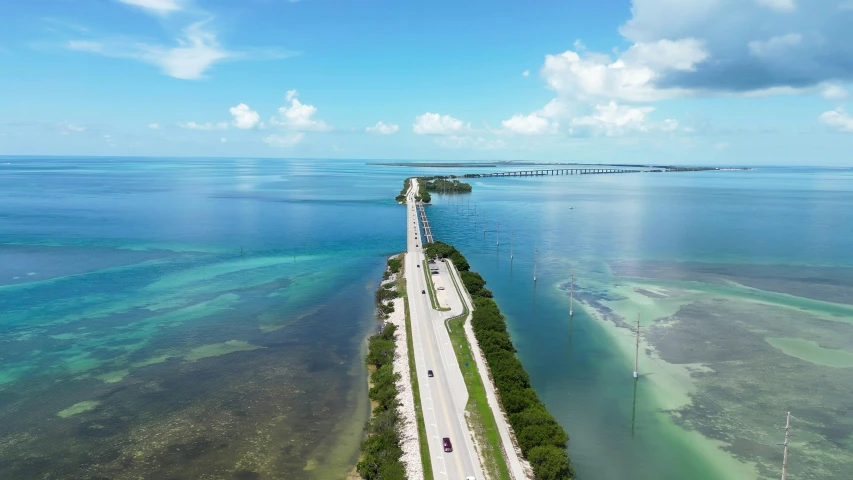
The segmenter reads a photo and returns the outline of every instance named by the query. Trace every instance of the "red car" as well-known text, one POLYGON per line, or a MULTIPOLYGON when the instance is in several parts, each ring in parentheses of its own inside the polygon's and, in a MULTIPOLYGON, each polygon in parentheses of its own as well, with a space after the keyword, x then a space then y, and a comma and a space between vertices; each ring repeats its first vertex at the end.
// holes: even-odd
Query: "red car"
POLYGON ((444 452, 453 452, 452 445, 449 438, 444 436, 443 441, 443 446, 444 452))

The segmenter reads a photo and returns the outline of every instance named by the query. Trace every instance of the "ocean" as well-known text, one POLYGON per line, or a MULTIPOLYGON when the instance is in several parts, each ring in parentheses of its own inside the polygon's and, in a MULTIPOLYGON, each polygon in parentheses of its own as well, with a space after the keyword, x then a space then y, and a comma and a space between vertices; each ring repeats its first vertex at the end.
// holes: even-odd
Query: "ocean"
MULTIPOLYGON (((363 341, 376 325, 371 297, 388 256, 405 248, 404 210, 393 201, 407 176, 468 172, 464 167, 445 168, 368 165, 366 160, 2 157, 0 169, 0 478, 138 478, 335 479, 352 470, 368 409, 363 341)), ((474 179, 470 196, 436 196, 428 212, 436 238, 456 245, 488 282, 507 319, 514 342, 538 392, 570 435, 569 451, 581 479, 770 478, 779 476, 785 412, 792 411, 791 473, 839 479, 853 467, 853 254, 853 169, 777 168, 739 171, 474 179), (640 379, 632 379, 636 313, 641 319, 640 379), (568 318, 568 283, 575 270, 575 316, 568 318)))

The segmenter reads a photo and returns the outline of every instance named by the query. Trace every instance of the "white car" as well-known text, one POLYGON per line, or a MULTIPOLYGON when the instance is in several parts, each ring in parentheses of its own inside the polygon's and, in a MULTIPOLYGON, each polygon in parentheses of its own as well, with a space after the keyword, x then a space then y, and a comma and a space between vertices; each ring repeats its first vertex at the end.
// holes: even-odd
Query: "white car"
POLYGON ((436 289, 439 290, 444 290, 444 287, 442 286, 440 286, 436 289))

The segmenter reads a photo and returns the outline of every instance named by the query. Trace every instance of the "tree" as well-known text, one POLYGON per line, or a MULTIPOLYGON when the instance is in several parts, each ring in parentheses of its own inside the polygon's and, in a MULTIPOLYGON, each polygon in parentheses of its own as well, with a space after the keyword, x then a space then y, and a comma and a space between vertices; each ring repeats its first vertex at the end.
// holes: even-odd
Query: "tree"
POLYGON ((527 453, 527 458, 533 468, 537 480, 571 480, 574 473, 569 464, 567 452, 563 449, 549 445, 535 447, 527 453))

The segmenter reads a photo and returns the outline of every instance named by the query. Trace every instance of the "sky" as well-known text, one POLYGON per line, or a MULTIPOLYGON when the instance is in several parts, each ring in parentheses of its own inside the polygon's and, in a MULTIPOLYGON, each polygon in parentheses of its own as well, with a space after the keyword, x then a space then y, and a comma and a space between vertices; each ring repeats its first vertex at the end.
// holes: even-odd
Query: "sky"
POLYGON ((538 1, 467 0, 4 0, 0 6, 0 155, 277 157, 282 158, 348 158, 390 160, 504 160, 731 165, 853 166, 853 0, 660 0, 538 1))

